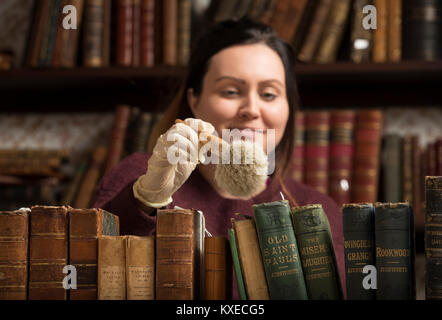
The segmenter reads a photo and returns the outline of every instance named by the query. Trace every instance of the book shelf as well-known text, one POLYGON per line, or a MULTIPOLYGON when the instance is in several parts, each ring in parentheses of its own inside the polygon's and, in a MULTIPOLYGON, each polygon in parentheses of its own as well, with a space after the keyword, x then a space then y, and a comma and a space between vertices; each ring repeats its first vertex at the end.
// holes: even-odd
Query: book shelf
MULTIPOLYGON (((116 104, 124 103, 139 106, 147 110, 163 110, 171 100, 185 76, 186 68, 173 66, 158 66, 151 68, 136 68, 126 67, 58 69, 54 68, 27 69, 23 68, 0 72, 0 93, 2 97, 2 111, 59 111, 112 110, 116 104)), ((419 106, 437 105, 440 100, 440 88, 442 84, 442 62, 407 61, 399 63, 373 64, 356 64, 348 62, 329 64, 297 64, 296 72, 301 101, 301 107, 305 109, 356 107, 419 106)))

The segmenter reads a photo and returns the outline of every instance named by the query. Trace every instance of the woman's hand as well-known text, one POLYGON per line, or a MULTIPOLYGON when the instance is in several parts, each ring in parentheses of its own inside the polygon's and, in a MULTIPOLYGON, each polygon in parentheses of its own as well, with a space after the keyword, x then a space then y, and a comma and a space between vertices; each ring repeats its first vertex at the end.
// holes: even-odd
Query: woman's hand
POLYGON ((164 207, 172 202, 172 196, 188 178, 198 163, 199 145, 199 134, 205 135, 209 135, 214 132, 214 127, 209 123, 199 119, 189 118, 182 122, 174 124, 168 131, 159 137, 155 146, 151 157, 148 162, 147 172, 138 178, 133 187, 134 197, 149 207, 158 208, 164 207))

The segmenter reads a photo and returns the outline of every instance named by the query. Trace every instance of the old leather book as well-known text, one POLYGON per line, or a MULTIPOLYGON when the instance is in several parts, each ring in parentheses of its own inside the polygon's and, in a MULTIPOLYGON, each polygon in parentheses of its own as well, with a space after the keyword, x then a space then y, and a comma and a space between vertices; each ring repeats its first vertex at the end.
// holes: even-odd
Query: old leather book
POLYGON ((388 6, 386 0, 374 0, 374 4, 377 9, 377 27, 373 34, 373 47, 372 58, 373 62, 378 63, 386 63, 388 60, 388 18, 388 6))
POLYGON ((70 255, 69 264, 75 266, 77 271, 77 289, 70 291, 70 300, 97 300, 97 274, 98 252, 98 236, 107 235, 115 236, 119 235, 119 217, 101 209, 80 209, 68 208, 69 218, 69 247, 70 255))
POLYGON ((163 30, 162 37, 163 35, 163 62, 164 64, 173 66, 177 65, 177 46, 178 40, 177 36, 178 28, 177 16, 178 12, 178 5, 176 0, 165 0, 163 3, 163 20, 162 24, 163 30))
POLYGON ((66 207, 50 206, 33 206, 31 209, 30 222, 30 243, 29 266, 29 300, 66 300, 66 292, 62 283, 65 276, 63 269, 68 263, 68 211, 66 207))
POLYGON ((132 0, 117 0, 117 6, 116 11, 117 15, 116 28, 117 29, 116 36, 116 61, 117 65, 124 66, 132 66, 133 50, 133 38, 132 34, 133 30, 133 9, 132 0))
POLYGON ((301 258, 307 291, 309 299, 316 300, 338 300, 343 299, 343 295, 339 275, 333 244, 330 227, 326 214, 320 204, 314 204, 297 207, 293 207, 291 215, 301 258))
POLYGON ((232 226, 236 236, 236 240, 239 258, 248 299, 251 300, 269 300, 269 295, 265 272, 256 230, 255 223, 252 219, 245 219, 243 220, 232 220, 232 226))
POLYGON ((135 236, 127 236, 126 249, 126 272, 127 294, 127 300, 153 300, 155 297, 155 242, 154 237, 150 236, 143 237, 135 236))
POLYGON ((21 209, 23 210, 0 212, 0 300, 26 300, 27 296, 28 262, 28 232, 29 210, 21 209))
POLYGON ((125 266, 126 236, 102 236, 98 238, 98 300, 126 300, 126 270, 125 266))
POLYGON ((156 299, 161 300, 192 300, 194 297, 194 231, 194 211, 182 209, 161 209, 157 211, 156 232, 156 299))
POLYGON ((150 67, 154 66, 155 50, 154 51, 155 41, 155 17, 155 0, 141 0, 141 15, 140 46, 140 62, 141 66, 150 67))
POLYGON ((226 300, 227 296, 227 284, 228 274, 231 270, 227 262, 228 246, 227 240, 223 237, 205 237, 204 260, 205 287, 204 294, 205 292, 204 300, 226 300))

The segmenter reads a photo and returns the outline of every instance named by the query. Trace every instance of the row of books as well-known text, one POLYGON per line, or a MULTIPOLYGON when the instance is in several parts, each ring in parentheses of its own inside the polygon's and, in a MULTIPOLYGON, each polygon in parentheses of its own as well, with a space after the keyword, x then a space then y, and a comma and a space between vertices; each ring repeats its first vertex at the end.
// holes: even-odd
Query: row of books
MULTIPOLYGON (((101 209, 78 209, 62 206, 34 206, 30 209, 0 212, 0 267, 4 276, 0 279, 0 299, 148 299, 229 299, 231 290, 231 260, 235 271, 239 298, 252 300, 281 299, 343 299, 343 294, 328 219, 321 206, 313 204, 290 208, 287 200, 253 205, 253 217, 232 220, 232 228, 228 230, 231 255, 230 261, 227 239, 220 237, 206 237, 204 217, 201 211, 179 208, 157 210, 156 231, 153 236, 119 236, 119 218, 101 209), (68 265, 77 269, 67 278, 64 268, 68 265)), ((415 245, 412 205, 404 203, 345 204, 342 209, 347 299, 415 300, 415 245), (368 276, 363 271, 365 266, 375 267, 368 276)), ((426 177, 426 299, 442 299, 440 274, 441 270, 442 190, 442 176, 426 177)))
MULTIPOLYGON (((375 205, 369 204, 347 204, 343 206, 343 225, 347 299, 367 300, 378 299, 408 300, 415 299, 415 241, 413 220, 414 216, 412 206, 408 203, 376 203, 375 205), (367 281, 364 286, 364 279, 369 271, 362 272, 365 266, 375 266, 376 270, 371 281, 367 281)), ((441 257, 442 203, 442 176, 427 176, 425 182, 425 196, 426 202, 425 225, 425 255, 426 259, 425 276, 426 299, 442 299, 441 282, 440 274, 441 270, 441 257)))
POLYGON ((103 67, 111 65, 151 67, 156 64, 181 65, 187 64, 192 43, 204 26, 227 19, 245 16, 269 24, 284 40, 293 45, 299 61, 311 63, 331 63, 337 60, 350 60, 356 63, 369 62, 398 62, 404 59, 423 60, 436 60, 440 58, 440 45, 441 23, 433 12, 442 12, 441 4, 437 0, 413 1, 391 0, 297 0, 212 0, 207 7, 194 0, 43 0, 41 1, 17 2, 1 8, 5 32, 5 41, 0 47, 3 64, 10 60, 4 52, 13 52, 16 66, 26 65, 33 67, 72 67, 80 65, 91 67, 103 67), (63 8, 69 5, 76 7, 77 29, 63 29, 63 22, 70 11, 63 13, 63 8), (11 21, 18 16, 26 25, 18 27, 11 21), (370 10, 363 9, 371 4, 370 10))
POLYGON ((419 137, 414 135, 400 136, 396 134, 389 134, 382 137, 383 123, 383 113, 379 110, 334 110, 332 111, 315 111, 297 112, 295 116, 295 144, 292 162, 291 174, 293 179, 311 186, 319 191, 329 195, 340 205, 347 203, 357 203, 394 202, 407 201, 413 204, 416 215, 416 222, 419 227, 423 227, 423 204, 424 176, 442 175, 442 138, 424 147, 420 146, 419 137))
POLYGON ((441 23, 432 12, 441 12, 442 8, 440 2, 436 0, 414 0, 410 1, 394 0, 323 0, 312 1, 302 0, 297 1, 285 0, 259 0, 253 1, 229 0, 227 1, 215 1, 217 5, 212 14, 212 20, 216 22, 231 17, 239 17, 246 15, 270 25, 284 40, 293 45, 299 61, 309 63, 332 63, 338 60, 347 60, 357 63, 375 62, 373 63, 399 62, 403 60, 436 60, 441 57, 440 43, 441 23))

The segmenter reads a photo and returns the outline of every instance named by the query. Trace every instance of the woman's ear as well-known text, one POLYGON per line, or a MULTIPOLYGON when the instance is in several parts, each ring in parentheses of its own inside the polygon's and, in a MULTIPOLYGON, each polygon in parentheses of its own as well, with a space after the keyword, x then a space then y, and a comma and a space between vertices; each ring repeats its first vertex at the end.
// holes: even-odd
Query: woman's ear
POLYGON ((198 108, 199 97, 196 96, 195 97, 193 88, 189 88, 187 91, 187 97, 188 103, 193 114, 196 115, 196 112, 198 108))

